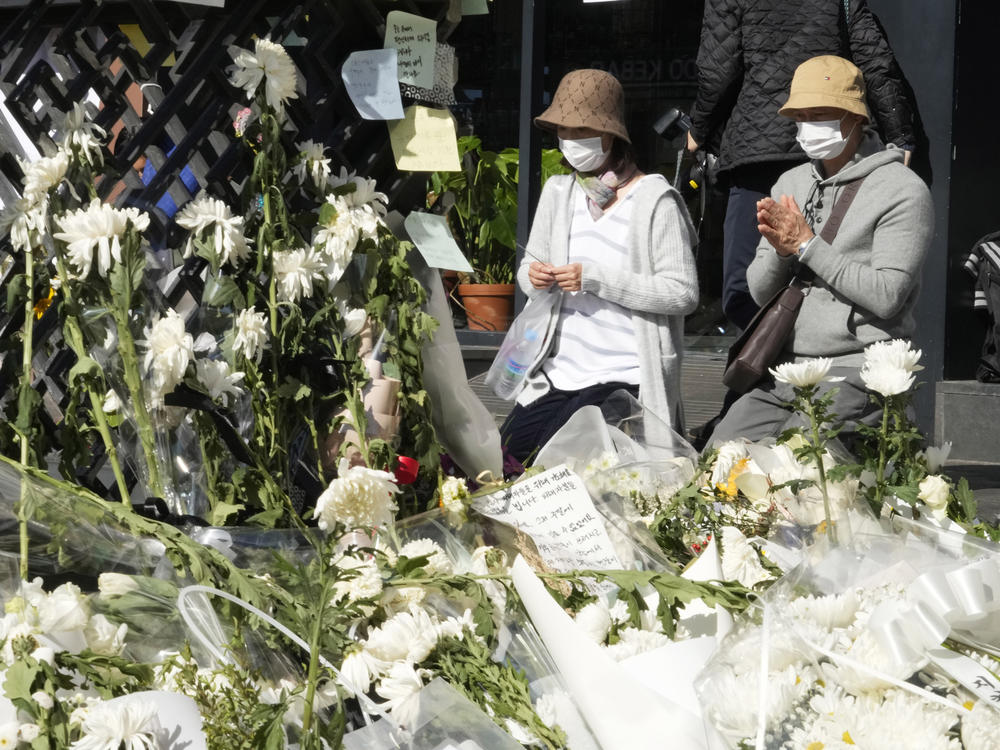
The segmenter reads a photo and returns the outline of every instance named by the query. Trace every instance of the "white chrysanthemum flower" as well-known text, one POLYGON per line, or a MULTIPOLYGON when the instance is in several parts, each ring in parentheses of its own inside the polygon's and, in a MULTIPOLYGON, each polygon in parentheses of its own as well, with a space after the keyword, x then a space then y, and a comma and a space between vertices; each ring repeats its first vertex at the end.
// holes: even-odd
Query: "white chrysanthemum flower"
POLYGON ((440 504, 446 511, 454 513, 460 513, 464 511, 465 507, 465 500, 469 498, 469 493, 468 488, 464 480, 458 477, 450 476, 443 481, 440 492, 440 504))
POLYGON ((918 498, 930 509, 932 514, 939 519, 946 516, 948 500, 951 492, 951 485, 943 475, 928 475, 919 484, 918 498))
POLYGON ((37 605, 40 631, 47 633, 83 629, 87 624, 90 617, 88 599, 81 591, 79 587, 71 583, 66 583, 59 586, 37 605))
POLYGON ((476 626, 471 609, 466 608, 460 617, 448 617, 443 621, 439 623, 438 630, 438 638, 450 637, 463 639, 468 632, 476 636, 476 626))
POLYGON ((399 555, 411 558, 426 556, 428 560, 426 567, 428 573, 435 574, 450 575, 454 574, 454 567, 444 550, 435 541, 425 538, 410 541, 403 545, 399 551, 399 555))
POLYGON ((656 649, 671 642, 670 637, 662 633, 631 627, 619 631, 619 641, 607 647, 607 652, 617 661, 621 661, 630 657, 656 649))
POLYGON ((96 164, 103 165, 103 152, 102 143, 106 135, 106 131, 91 121, 88 115, 85 105, 80 102, 75 102, 72 110, 66 114, 60 134, 60 144, 62 149, 68 152, 74 150, 84 157, 88 164, 96 164))
POLYGON ((349 691, 349 695, 354 695, 367 693, 373 681, 388 671, 390 664, 377 658, 368 651, 362 648, 350 652, 345 656, 340 668, 339 684, 349 691))
POLYGON ((887 398, 893 396, 905 393, 911 389, 915 381, 915 376, 907 370, 884 363, 870 365, 866 363, 860 371, 860 376, 866 388, 887 398))
POLYGON ((746 536, 737 528, 730 526, 724 526, 721 533, 721 557, 722 575, 725 580, 736 581, 749 588, 772 577, 764 568, 760 561, 758 552, 748 541, 746 536))
POLYGON ((41 709, 49 710, 54 707, 54 699, 51 694, 43 691, 37 691, 31 694, 31 698, 41 709))
POLYGON ((300 184, 304 184, 308 178, 312 178, 313 184, 319 189, 325 186, 331 174, 330 159, 325 157, 325 146, 321 143, 316 143, 310 139, 296 144, 299 151, 299 157, 292 170, 300 184))
POLYGON ((913 350, 908 341, 901 339, 876 342, 866 348, 864 354, 864 367, 872 367, 884 365, 904 370, 910 373, 924 369, 918 362, 922 354, 921 350, 913 350))
POLYGON ((252 309, 244 309, 239 312, 236 321, 236 333, 233 346, 235 353, 241 354, 248 360, 259 362, 269 337, 268 321, 264 313, 258 312, 252 309))
POLYGON ((856 591, 851 590, 840 594, 821 596, 814 596, 810 595, 797 597, 784 604, 786 614, 794 620, 803 621, 810 621, 828 631, 838 628, 846 628, 853 622, 860 606, 856 591))
POLYGON ((330 186, 335 189, 353 182, 354 191, 343 195, 348 206, 357 207, 370 206, 372 211, 379 216, 384 216, 386 212, 387 195, 376 190, 377 184, 375 180, 356 175, 354 172, 349 172, 342 166, 339 175, 330 178, 330 186))
POLYGON ((40 243, 40 236, 46 229, 48 202, 44 197, 40 200, 25 197, 17 200, 6 206, 0 216, 0 235, 9 233, 11 243, 15 251, 27 252, 40 243))
POLYGON ((130 227, 139 232, 146 231, 150 220, 147 214, 134 208, 118 209, 95 198, 87 207, 63 215, 55 221, 62 231, 54 233, 54 237, 66 243, 69 262, 82 278, 88 275, 96 257, 99 276, 106 277, 112 261, 121 262, 121 241, 130 227))
POLYGON ((154 733, 160 729, 155 702, 137 699, 119 700, 100 703, 90 709, 82 727, 83 736, 70 746, 70 750, 118 750, 123 747, 127 750, 155 750, 157 746, 154 733))
POLYGON ((0 724, 0 748, 14 748, 18 745, 19 723, 16 719, 0 724))
POLYGON ((392 497, 399 492, 392 473, 360 466, 350 466, 346 458, 341 458, 337 476, 317 500, 316 513, 319 527, 325 531, 333 528, 339 522, 350 529, 385 525, 391 522, 396 507, 392 497))
POLYGON ((345 341, 357 335, 363 330, 368 318, 367 311, 363 308, 348 308, 345 302, 338 301, 337 308, 344 322, 344 329, 342 333, 342 337, 345 341))
POLYGON ((87 624, 84 633, 88 647, 97 654, 112 656, 118 656, 124 647, 128 628, 127 624, 123 623, 116 625, 109 620, 101 613, 93 616, 87 624))
POLYGON ((232 372, 228 363, 224 360, 199 359, 195 361, 196 367, 197 379, 208 392, 210 397, 215 401, 219 401, 224 407, 229 405, 229 396, 238 397, 242 394, 242 389, 237 385, 246 375, 242 372, 232 372))
POLYGON ((147 350, 144 360, 144 367, 151 380, 152 399, 157 402, 183 380, 189 363, 194 358, 193 337, 186 331, 184 319, 175 311, 171 309, 163 316, 157 316, 145 331, 146 339, 136 342, 147 350))
POLYGON ((386 701, 384 705, 394 716, 401 725, 406 726, 409 722, 401 717, 400 712, 409 715, 411 706, 410 699, 414 698, 424 685, 422 676, 428 673, 424 670, 417 670, 411 662, 401 661, 393 664, 385 675, 378 683, 375 688, 375 692, 386 701))
POLYGON ((844 379, 843 377, 829 377, 828 373, 832 365, 832 358, 815 358, 799 362, 787 362, 770 369, 771 373, 778 382, 786 383, 796 387, 804 387, 816 385, 821 382, 838 382, 844 379))
POLYGON ((312 295, 314 282, 322 279, 326 264, 313 249, 296 248, 292 250, 274 252, 273 257, 273 266, 278 285, 278 297, 284 301, 295 302, 304 297, 309 299, 312 295))
POLYGON ((383 585, 380 570, 373 559, 364 559, 351 555, 345 555, 335 561, 335 566, 340 569, 352 571, 350 575, 334 582, 335 599, 343 599, 352 602, 362 599, 374 599, 382 593, 383 585))
POLYGON ((245 49, 238 49, 234 56, 235 68, 232 79, 234 85, 243 89, 247 93, 247 97, 252 99, 262 82, 265 87, 265 98, 267 103, 277 114, 279 118, 283 118, 285 102, 289 99, 298 98, 298 72, 295 65, 284 48, 279 44, 263 38, 257 38, 253 52, 245 49))
POLYGON ((249 257, 250 249, 243 232, 243 218, 233 215, 227 203, 201 192, 197 198, 189 202, 181 209, 176 218, 178 224, 191 232, 185 246, 184 257, 189 257, 194 251, 194 238, 211 228, 213 245, 217 262, 221 265, 229 264, 236 268, 249 257))
POLYGON ((376 658, 388 662, 398 662, 402 660, 418 663, 426 658, 437 643, 438 637, 438 624, 422 607, 412 606, 408 611, 398 613, 370 632, 364 648, 376 658))
POLYGON ((747 444, 743 440, 726 441, 718 446, 717 456, 713 465, 710 482, 712 487, 728 483, 731 472, 737 463, 748 456, 747 444))
POLYGON ((961 726, 961 740, 965 750, 1000 750, 1000 713, 981 700, 975 703, 970 712, 963 714, 961 726))
POLYGON ((609 608, 603 600, 599 600, 587 604, 576 614, 575 623, 590 639, 599 644, 604 644, 612 624, 609 608))
POLYGON ((122 403, 117 393, 113 389, 109 389, 105 396, 102 406, 102 411, 109 414, 113 414, 119 411, 122 407, 122 403))
POLYGON ((17 159, 24 173, 22 180, 24 198, 36 202, 43 198, 51 189, 59 185, 65 176, 69 163, 69 156, 61 151, 50 157, 41 157, 28 162, 17 159))

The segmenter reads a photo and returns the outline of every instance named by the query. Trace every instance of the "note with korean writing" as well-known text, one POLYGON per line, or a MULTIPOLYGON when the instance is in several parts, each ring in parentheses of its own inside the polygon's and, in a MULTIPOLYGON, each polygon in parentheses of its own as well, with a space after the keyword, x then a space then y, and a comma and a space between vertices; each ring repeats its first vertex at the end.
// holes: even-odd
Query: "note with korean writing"
POLYGON ((445 217, 424 212, 411 212, 404 221, 404 226, 408 235, 426 262, 429 267, 473 273, 473 269, 453 238, 447 224, 445 217))
POLYGON ((454 119, 449 111, 429 108, 416 105, 405 109, 403 119, 389 122, 390 142, 398 169, 410 171, 458 171, 460 167, 457 142, 457 132, 454 119))
POLYGON ((584 569, 616 569, 622 566, 602 520, 581 478, 562 464, 495 493, 475 500, 473 505, 480 513, 519 529, 532 538, 541 557, 553 569, 560 572, 584 569))
POLYGON ((403 109, 397 74, 397 51, 393 49, 357 51, 350 54, 342 67, 341 74, 348 94, 362 118, 370 120, 394 120, 403 118, 403 109))
POLYGON ((436 45, 436 24, 434 20, 401 11, 391 11, 386 18, 385 48, 395 48, 397 51, 398 81, 429 89, 434 86, 434 65, 436 45))

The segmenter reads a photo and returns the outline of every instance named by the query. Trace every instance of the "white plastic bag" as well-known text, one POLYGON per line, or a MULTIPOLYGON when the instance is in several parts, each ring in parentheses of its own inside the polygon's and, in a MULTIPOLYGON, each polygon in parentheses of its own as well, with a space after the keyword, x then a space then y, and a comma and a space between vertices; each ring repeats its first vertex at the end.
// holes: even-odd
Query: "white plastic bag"
POLYGON ((542 348, 553 308, 561 297, 561 291, 557 288, 551 288, 530 299, 512 323, 487 374, 485 381, 501 399, 513 400, 523 388, 527 380, 529 366, 536 359, 542 348))

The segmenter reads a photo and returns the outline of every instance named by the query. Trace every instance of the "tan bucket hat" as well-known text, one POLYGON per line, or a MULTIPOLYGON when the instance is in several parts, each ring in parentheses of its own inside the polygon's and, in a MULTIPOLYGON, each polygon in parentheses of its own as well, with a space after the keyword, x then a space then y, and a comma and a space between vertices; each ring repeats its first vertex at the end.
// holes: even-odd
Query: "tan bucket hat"
POLYGON ((779 110, 779 115, 792 118, 797 110, 816 107, 833 107, 864 116, 870 122, 870 117, 866 103, 864 78, 860 70, 851 62, 838 56, 824 55, 808 59, 796 68, 790 87, 790 93, 787 101, 779 110))
POLYGON ((569 72, 560 81, 550 106, 540 115, 534 119, 536 126, 554 132, 559 126, 570 127, 586 127, 604 133, 609 133, 631 143, 624 121, 624 94, 621 84, 614 76, 604 71, 595 69, 582 69, 569 72))

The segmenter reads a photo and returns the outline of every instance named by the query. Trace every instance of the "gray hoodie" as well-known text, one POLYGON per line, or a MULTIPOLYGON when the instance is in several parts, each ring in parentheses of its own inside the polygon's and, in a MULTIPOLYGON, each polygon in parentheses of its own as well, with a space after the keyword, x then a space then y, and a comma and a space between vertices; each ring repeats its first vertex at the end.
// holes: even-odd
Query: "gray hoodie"
MULTIPOLYGON (((832 177, 823 179, 815 162, 803 164, 784 173, 771 191, 775 201, 783 194, 792 196, 804 212, 810 199, 815 210, 813 229, 819 235, 846 183, 866 177, 832 244, 816 237, 801 262, 816 273, 815 279, 804 300, 785 353, 790 357, 838 357, 839 364, 857 364, 864 348, 875 341, 910 337, 914 328, 913 310, 918 293, 920 271, 933 234, 933 208, 929 190, 919 177, 903 164, 903 152, 892 146, 884 149, 877 136, 868 132, 853 160, 832 177)), ((763 237, 746 275, 752 297, 761 305, 788 283, 800 263, 795 256, 781 257, 763 237)))

